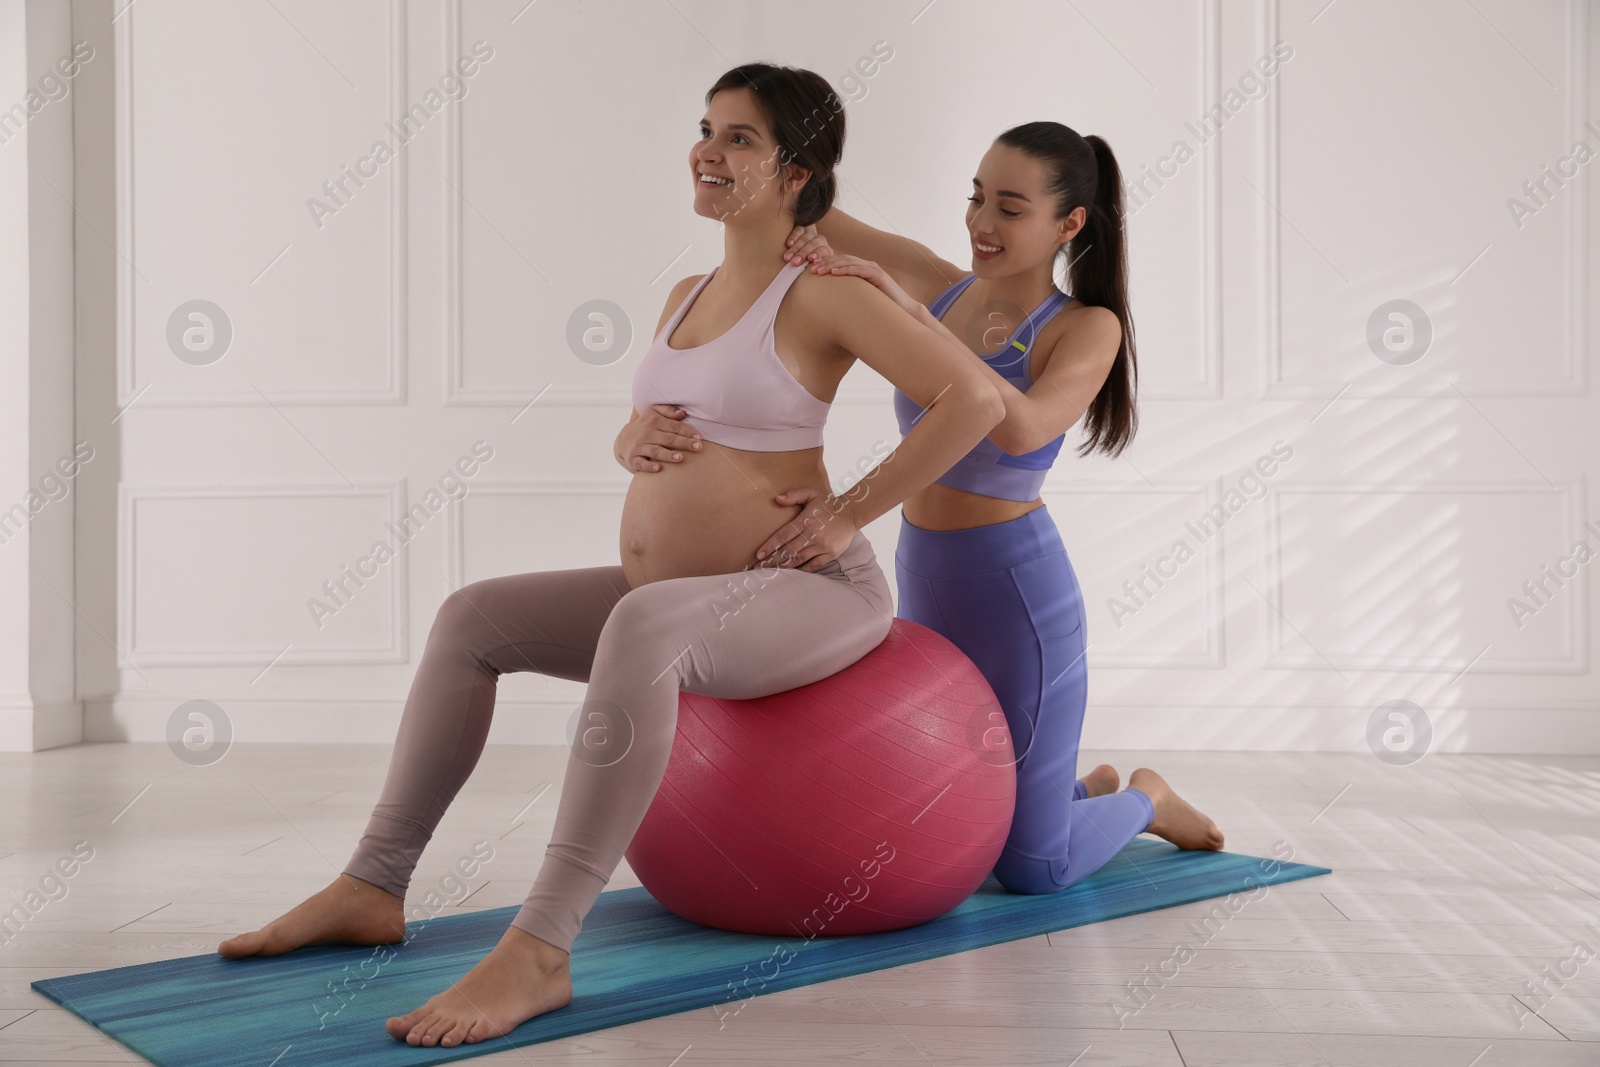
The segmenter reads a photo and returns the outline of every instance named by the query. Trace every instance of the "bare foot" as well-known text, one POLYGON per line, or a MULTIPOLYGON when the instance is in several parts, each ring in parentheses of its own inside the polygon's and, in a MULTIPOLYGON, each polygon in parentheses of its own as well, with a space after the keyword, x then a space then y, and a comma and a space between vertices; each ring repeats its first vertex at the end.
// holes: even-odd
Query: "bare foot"
POLYGON ((352 876, 342 874, 328 886, 259 930, 229 938, 219 944, 217 950, 223 957, 236 958, 254 955, 273 956, 307 945, 333 942, 360 945, 392 944, 406 936, 402 900, 377 886, 352 876))
POLYGON ((466 975, 411 1013, 386 1020, 387 1033, 414 1046, 452 1046, 503 1035, 528 1019, 569 1004, 572 997, 569 953, 517 928, 509 927, 495 948, 466 975))
POLYGON ((1128 787, 1141 791, 1151 800, 1155 814, 1148 831, 1184 849, 1201 850, 1220 850, 1224 843, 1224 835, 1216 823, 1178 795, 1164 779, 1152 769, 1139 768, 1130 775, 1128 787))
POLYGON ((1108 764, 1101 764, 1088 773, 1082 776, 1081 781, 1086 785, 1086 797, 1095 797, 1112 793, 1118 790, 1120 782, 1119 776, 1115 769, 1108 764))

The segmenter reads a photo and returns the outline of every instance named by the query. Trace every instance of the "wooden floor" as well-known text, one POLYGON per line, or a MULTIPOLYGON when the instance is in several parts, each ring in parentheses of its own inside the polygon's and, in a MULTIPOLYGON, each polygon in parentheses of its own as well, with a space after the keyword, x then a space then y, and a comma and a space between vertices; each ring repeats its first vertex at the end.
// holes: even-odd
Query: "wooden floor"
MULTIPOLYGON (((1109 754, 1122 773, 1151 764, 1222 824, 1232 850, 1266 855, 1285 841, 1297 859, 1335 868, 1335 874, 1270 888, 1203 944, 1185 924, 1208 906, 1177 907, 757 998, 720 1026, 711 1008, 473 1060, 482 1064, 818 1064, 1149 1065, 1163 1067, 1335 1065, 1478 1067, 1600 1065, 1600 811, 1600 758, 1429 756, 1411 767, 1392 767, 1364 754, 1109 754), (1128 982, 1165 971, 1179 941, 1194 954, 1134 1012, 1128 982)), ((329 881, 346 859, 382 784, 388 746, 237 746, 213 767, 187 767, 162 745, 94 745, 0 758, 0 910, 9 909, 81 840, 94 854, 8 945, 0 945, 0 1061, 10 1064, 145 1062, 27 987, 38 978, 206 952, 223 936, 259 925, 329 881)), ((439 829, 412 882, 412 904, 481 839, 495 847, 463 908, 520 904, 551 826, 565 752, 557 748, 493 747, 439 829)), ((624 865, 611 887, 638 884, 624 865)))

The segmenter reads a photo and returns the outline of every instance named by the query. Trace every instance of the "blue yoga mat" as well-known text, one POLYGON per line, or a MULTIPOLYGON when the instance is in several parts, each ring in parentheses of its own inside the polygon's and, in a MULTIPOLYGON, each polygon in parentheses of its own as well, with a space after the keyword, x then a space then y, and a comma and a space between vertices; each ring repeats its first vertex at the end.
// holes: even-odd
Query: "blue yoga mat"
POLYGON ((777 938, 717 931, 678 919, 638 887, 603 893, 588 916, 572 952, 573 999, 568 1006, 525 1022, 507 1036, 452 1048, 414 1048, 385 1034, 384 1019, 408 1012, 470 970, 497 942, 518 909, 506 907, 409 923, 408 939, 386 963, 370 948, 321 946, 272 957, 231 961, 209 954, 36 981, 31 986, 161 1067, 433 1065, 707 1006, 729 1015, 750 997, 1120 917, 1328 873, 1330 869, 1223 852, 1189 852, 1143 837, 1131 843, 1103 869, 1057 895, 1023 895, 1006 892, 992 876, 965 902, 936 920, 903 930, 858 936, 777 938))

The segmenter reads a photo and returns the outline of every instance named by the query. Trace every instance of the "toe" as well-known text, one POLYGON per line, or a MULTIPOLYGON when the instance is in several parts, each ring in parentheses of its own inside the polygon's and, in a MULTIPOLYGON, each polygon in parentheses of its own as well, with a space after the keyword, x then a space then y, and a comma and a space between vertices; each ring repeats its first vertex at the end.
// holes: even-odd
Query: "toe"
POLYGON ((289 949, 282 938, 274 937, 270 931, 263 930, 260 938, 253 947, 252 954, 260 956, 271 956, 281 954, 289 949))
POLYGON ((229 958, 235 958, 255 954, 260 948, 262 937, 260 930, 231 937, 219 943, 217 950, 219 954, 229 958))
POLYGON ((424 1023, 423 1029, 422 1044, 429 1047, 439 1044, 441 1036, 451 1028, 452 1021, 443 1015, 434 1015, 424 1023))
POLYGON ((462 1021, 457 1021, 440 1036, 440 1045, 444 1047, 453 1047, 460 1044, 468 1029, 468 1025, 462 1021))
POLYGON ((419 1011, 413 1014, 414 1020, 410 1029, 406 1035, 406 1042, 413 1046, 420 1046, 425 1044, 430 1024, 433 1020, 431 1013, 419 1011))

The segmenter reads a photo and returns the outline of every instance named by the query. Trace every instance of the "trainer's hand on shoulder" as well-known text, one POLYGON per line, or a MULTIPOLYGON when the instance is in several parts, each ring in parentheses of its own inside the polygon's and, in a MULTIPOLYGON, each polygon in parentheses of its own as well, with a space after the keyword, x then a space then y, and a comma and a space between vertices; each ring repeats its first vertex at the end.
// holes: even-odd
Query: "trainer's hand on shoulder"
POLYGON ((660 471, 662 462, 681 462, 684 454, 701 450, 702 434, 681 422, 687 413, 682 408, 669 404, 655 404, 644 414, 624 425, 614 442, 614 456, 623 467, 631 472, 647 472, 660 471))
POLYGON ((813 262, 834 254, 826 239, 817 232, 814 225, 795 227, 787 239, 783 257, 785 261, 798 264, 809 261, 813 262))
POLYGON ((818 258, 813 267, 813 272, 818 274, 849 275, 860 277, 877 287, 892 299, 897 305, 910 314, 916 314, 920 305, 904 291, 902 287, 876 262, 840 253, 830 252, 818 258))

